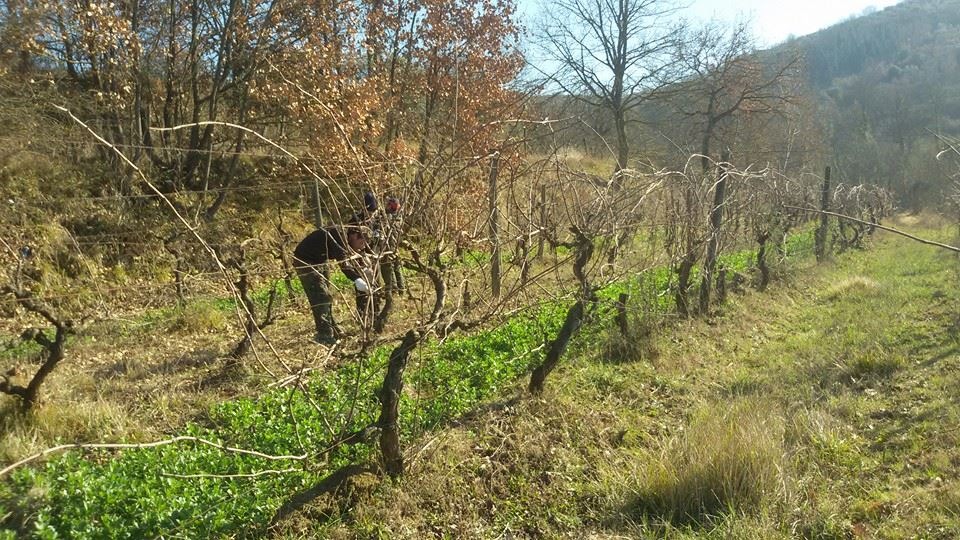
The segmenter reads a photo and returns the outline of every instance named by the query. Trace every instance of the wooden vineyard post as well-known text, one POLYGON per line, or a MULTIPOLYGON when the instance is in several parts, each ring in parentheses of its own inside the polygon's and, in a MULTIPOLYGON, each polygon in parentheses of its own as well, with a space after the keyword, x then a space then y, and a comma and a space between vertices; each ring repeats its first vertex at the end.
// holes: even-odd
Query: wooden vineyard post
POLYGON ((489 239, 492 248, 491 259, 491 293, 494 298, 499 298, 501 290, 500 245, 498 234, 498 229, 499 211, 497 205, 497 183, 499 160, 500 156, 499 152, 494 152, 492 159, 489 180, 489 209, 490 213, 489 232, 489 239))
POLYGON ((815 236, 815 253, 818 262, 822 262, 826 256, 826 246, 828 227, 829 224, 827 211, 829 210, 830 180, 831 169, 828 165, 825 170, 823 183, 821 187, 820 223, 815 236))

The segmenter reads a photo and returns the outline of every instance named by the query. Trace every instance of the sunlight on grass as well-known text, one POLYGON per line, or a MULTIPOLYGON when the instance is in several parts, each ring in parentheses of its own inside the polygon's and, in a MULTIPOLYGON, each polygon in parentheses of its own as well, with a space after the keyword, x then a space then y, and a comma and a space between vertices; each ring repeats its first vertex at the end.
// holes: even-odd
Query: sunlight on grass
POLYGON ((189 304, 177 313, 176 319, 174 325, 175 329, 187 332, 196 333, 220 331, 226 329, 228 323, 227 316, 222 309, 218 309, 214 304, 203 302, 189 304))
POLYGON ((826 410, 818 408, 800 410, 792 417, 787 429, 787 439, 791 446, 800 448, 818 463, 834 468, 855 470, 860 464, 860 445, 849 429, 842 421, 826 410))
POLYGON ((558 156, 569 167, 593 174, 603 176, 611 174, 615 163, 615 159, 613 155, 606 155, 596 156, 585 153, 578 149, 573 147, 568 146, 560 149, 558 156))

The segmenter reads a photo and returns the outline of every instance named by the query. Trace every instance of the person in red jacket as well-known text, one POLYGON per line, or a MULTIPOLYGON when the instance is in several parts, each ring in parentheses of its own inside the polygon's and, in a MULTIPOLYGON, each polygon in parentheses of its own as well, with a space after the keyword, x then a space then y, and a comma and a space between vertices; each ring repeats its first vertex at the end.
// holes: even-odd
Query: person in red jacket
POLYGON ((294 264, 311 308, 316 328, 315 342, 331 345, 339 339, 341 333, 334 320, 332 309, 332 298, 329 265, 336 261, 344 275, 353 282, 357 295, 357 303, 366 302, 370 292, 370 286, 363 272, 363 257, 359 254, 367 248, 367 228, 352 224, 343 226, 333 226, 315 230, 304 238, 294 250, 294 264))

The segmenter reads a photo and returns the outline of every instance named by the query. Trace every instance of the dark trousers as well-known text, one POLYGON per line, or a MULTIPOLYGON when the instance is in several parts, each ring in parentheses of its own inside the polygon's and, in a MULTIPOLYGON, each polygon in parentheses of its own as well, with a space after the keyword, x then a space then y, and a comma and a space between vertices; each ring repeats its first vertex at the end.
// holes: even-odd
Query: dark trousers
POLYGON ((386 259, 381 262, 381 273, 384 283, 385 288, 392 291, 398 291, 402 292, 404 289, 404 283, 402 274, 400 260, 392 259, 386 259))
POLYGON ((330 291, 329 271, 324 265, 316 266, 297 267, 297 272, 309 303, 314 319, 317 333, 323 336, 336 336, 339 332, 333 318, 332 307, 332 298, 330 291))

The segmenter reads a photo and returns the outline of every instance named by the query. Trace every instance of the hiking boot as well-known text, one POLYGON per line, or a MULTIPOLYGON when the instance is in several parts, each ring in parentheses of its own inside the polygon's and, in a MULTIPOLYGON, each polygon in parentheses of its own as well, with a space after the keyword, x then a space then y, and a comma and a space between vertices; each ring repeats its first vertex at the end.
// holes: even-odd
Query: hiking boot
POLYGON ((323 333, 317 332, 313 338, 313 341, 317 343, 322 345, 331 346, 338 342, 338 338, 334 335, 329 333, 323 333))

